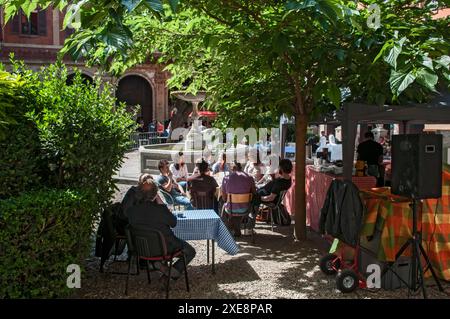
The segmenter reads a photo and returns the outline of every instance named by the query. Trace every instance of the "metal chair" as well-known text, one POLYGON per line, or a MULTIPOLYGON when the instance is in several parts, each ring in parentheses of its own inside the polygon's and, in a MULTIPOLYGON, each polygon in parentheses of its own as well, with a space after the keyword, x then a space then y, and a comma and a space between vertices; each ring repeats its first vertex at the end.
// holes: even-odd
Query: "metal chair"
POLYGON ((214 194, 213 194, 206 192, 201 192, 191 191, 191 195, 192 201, 193 206, 198 209, 214 209, 214 194))
POLYGON ((279 219, 281 222, 281 215, 280 210, 281 212, 281 206, 285 197, 287 193, 287 190, 285 191, 280 192, 278 199, 276 203, 269 202, 265 203, 262 203, 263 208, 267 208, 269 210, 269 214, 271 222, 271 227, 272 233, 274 230, 273 223, 274 217, 273 219, 273 214, 274 210, 277 210, 279 219))
MULTIPOLYGON (((240 217, 240 221, 239 226, 240 228, 242 223, 245 218, 250 218, 250 214, 252 211, 252 200, 253 194, 249 193, 247 194, 227 194, 227 203, 229 203, 229 208, 227 211, 225 203, 222 209, 222 214, 221 214, 223 218, 227 218, 230 222, 232 218, 240 217), (233 213, 233 204, 247 204, 249 209, 243 213, 233 213)), ((252 234, 252 243, 255 243, 255 232, 254 227, 251 228, 252 234)))
POLYGON ((179 211, 184 210, 184 206, 176 203, 172 195, 169 193, 161 189, 161 187, 160 186, 159 191, 163 196, 164 197, 163 199, 166 203, 166 205, 170 205, 174 207, 172 208, 177 211, 179 211))
POLYGON ((146 264, 148 283, 151 284, 151 280, 150 271, 160 271, 154 269, 150 270, 150 262, 161 262, 164 266, 168 267, 168 272, 166 284, 166 299, 170 298, 169 297, 170 284, 173 261, 173 259, 177 257, 183 259, 184 267, 184 272, 187 292, 190 292, 186 261, 185 256, 182 250, 178 250, 174 252, 168 252, 167 245, 164 235, 160 231, 147 227, 141 227, 129 225, 126 230, 128 244, 129 248, 130 256, 128 268, 128 273, 126 281, 125 295, 128 295, 128 289, 129 277, 131 273, 132 261, 136 258, 137 269, 139 269, 139 260, 144 260, 146 264))

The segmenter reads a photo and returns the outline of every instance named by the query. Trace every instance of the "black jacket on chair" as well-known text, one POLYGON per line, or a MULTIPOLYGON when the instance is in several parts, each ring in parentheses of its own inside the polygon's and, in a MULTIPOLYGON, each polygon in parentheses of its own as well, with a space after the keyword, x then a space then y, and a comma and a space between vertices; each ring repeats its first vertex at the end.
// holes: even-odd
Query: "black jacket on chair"
POLYGON ((330 235, 343 241, 348 244, 355 246, 357 245, 361 228, 363 223, 364 209, 359 193, 359 189, 351 182, 338 180, 334 180, 330 186, 323 207, 321 211, 319 228, 321 233, 330 235))

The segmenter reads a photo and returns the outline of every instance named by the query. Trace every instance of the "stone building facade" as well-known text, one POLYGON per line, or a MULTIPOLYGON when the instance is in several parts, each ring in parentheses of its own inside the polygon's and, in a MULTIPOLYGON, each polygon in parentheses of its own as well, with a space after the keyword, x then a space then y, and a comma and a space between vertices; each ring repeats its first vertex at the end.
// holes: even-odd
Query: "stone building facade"
MULTIPOLYGON (((3 20, 3 12, 0 12, 1 17, 0 48, 0 62, 9 67, 9 53, 14 53, 16 59, 24 61, 32 69, 36 70, 43 66, 56 62, 58 52, 62 47, 66 38, 70 35, 70 30, 62 30, 64 14, 59 11, 50 8, 42 11, 34 11, 28 20, 23 14, 19 14, 4 25, 3 20)), ((130 69, 119 78, 104 76, 102 78, 116 86, 116 95, 118 99, 131 106, 139 104, 141 109, 139 116, 143 118, 147 126, 151 120, 165 121, 169 116, 169 92, 166 84, 169 77, 169 73, 164 71, 160 65, 150 64, 143 64, 130 69)), ((94 68, 88 68, 81 62, 76 62, 67 57, 63 60, 69 70, 76 68, 80 69, 85 77, 91 80, 98 71, 94 68)))

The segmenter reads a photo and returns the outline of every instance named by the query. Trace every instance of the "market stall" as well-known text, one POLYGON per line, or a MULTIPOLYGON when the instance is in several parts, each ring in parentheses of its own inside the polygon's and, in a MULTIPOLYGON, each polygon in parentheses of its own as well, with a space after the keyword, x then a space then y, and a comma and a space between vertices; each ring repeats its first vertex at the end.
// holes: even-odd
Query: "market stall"
MULTIPOLYGON (((337 175, 317 170, 314 166, 307 166, 306 171, 306 188, 307 222, 310 227, 315 231, 319 231, 319 225, 320 213, 327 194, 327 192, 331 184, 334 179, 343 179, 343 175, 337 175)), ((370 176, 358 177, 354 176, 351 181, 361 190, 368 190, 376 187, 376 178, 370 176)))
MULTIPOLYGON (((397 253, 400 249, 412 235, 412 220, 410 204, 410 199, 391 194, 390 188, 381 188, 363 192, 364 202, 367 209, 362 234, 361 245, 376 255, 379 261, 394 262, 397 253)), ((443 192, 441 200, 433 199, 423 200, 419 206, 421 213, 421 224, 423 246, 426 251, 437 274, 441 279, 450 280, 450 243, 449 239, 450 231, 450 165, 443 170, 443 192)))
MULTIPOLYGON (((334 179, 342 179, 343 175, 338 175, 331 172, 325 172, 313 165, 308 165, 306 169, 306 189, 307 221, 307 225, 311 227, 314 231, 319 231, 319 225, 320 211, 325 200, 328 189, 334 179)), ((295 211, 295 166, 292 175, 292 185, 285 196, 284 204, 288 212, 293 215, 295 211)), ((357 185, 359 189, 364 190, 370 189, 376 187, 376 179, 370 176, 358 177, 353 177, 353 182, 357 185)))
POLYGON ((366 124, 370 123, 389 124, 395 123, 400 124, 400 134, 409 133, 409 127, 414 124, 450 124, 450 93, 446 92, 437 95, 435 99, 428 103, 424 104, 398 105, 387 105, 381 106, 350 103, 344 105, 343 110, 336 115, 342 124, 343 146, 344 176, 347 181, 351 179, 354 165, 355 145, 358 124, 366 124))

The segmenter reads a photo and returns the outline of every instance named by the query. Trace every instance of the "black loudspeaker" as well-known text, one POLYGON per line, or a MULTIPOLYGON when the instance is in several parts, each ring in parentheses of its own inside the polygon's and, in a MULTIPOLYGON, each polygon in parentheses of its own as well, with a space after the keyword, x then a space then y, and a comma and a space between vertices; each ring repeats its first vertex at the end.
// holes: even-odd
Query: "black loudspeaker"
POLYGON ((392 145, 392 193, 410 198, 422 199, 435 198, 440 198, 442 195, 442 182, 443 136, 438 134, 415 134, 413 135, 399 135, 393 136, 392 145))

